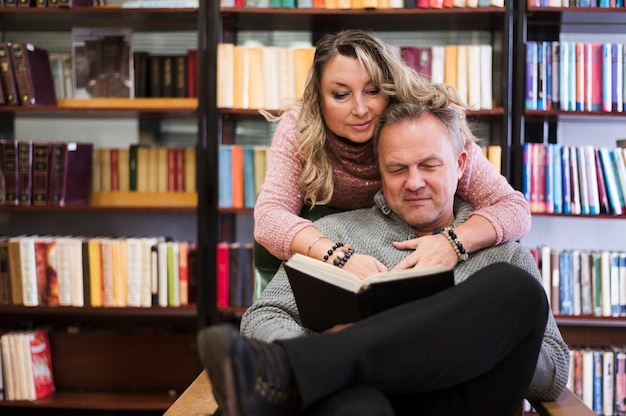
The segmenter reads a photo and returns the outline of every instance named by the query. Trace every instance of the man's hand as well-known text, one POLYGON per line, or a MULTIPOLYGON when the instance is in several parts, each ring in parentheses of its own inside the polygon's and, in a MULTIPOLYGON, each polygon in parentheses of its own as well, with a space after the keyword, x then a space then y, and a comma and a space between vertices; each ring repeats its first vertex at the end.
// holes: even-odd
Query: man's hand
POLYGON ((394 247, 403 250, 413 250, 415 251, 398 263, 392 270, 400 270, 415 267, 438 265, 442 265, 448 268, 452 268, 458 263, 458 256, 445 236, 441 235, 432 235, 430 236, 423 236, 416 239, 408 240, 400 242, 393 242, 394 247))
MULTIPOLYGON (((374 257, 362 254, 354 253, 346 263, 344 264, 343 269, 354 274, 358 277, 362 279, 374 274, 387 271, 387 267, 374 257)), ((330 258, 327 262, 331 262, 330 258)))

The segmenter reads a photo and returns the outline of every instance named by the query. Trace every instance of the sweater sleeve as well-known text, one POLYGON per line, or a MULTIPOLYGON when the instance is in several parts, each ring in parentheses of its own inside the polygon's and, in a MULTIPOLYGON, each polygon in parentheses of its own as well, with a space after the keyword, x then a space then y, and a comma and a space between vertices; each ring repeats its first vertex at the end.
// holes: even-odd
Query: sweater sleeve
POLYGON ((303 162, 298 150, 298 141, 300 134, 296 125, 297 111, 289 111, 280 121, 274 134, 271 146, 268 151, 266 176, 255 205, 254 216, 254 236, 257 242, 264 246, 272 254, 282 260, 287 260, 291 256, 290 249, 291 243, 295 235, 304 228, 313 225, 311 221, 301 218, 299 214, 304 204, 299 182, 303 167, 303 162))
POLYGON ((504 176, 499 174, 482 154, 480 147, 475 142, 468 142, 465 147, 468 152, 468 162, 465 170, 459 182, 457 190, 459 196, 470 203, 475 211, 473 215, 479 215, 487 219, 494 226, 497 236, 496 244, 508 241, 513 241, 521 239, 530 231, 531 221, 529 206, 522 193, 513 189, 504 176))

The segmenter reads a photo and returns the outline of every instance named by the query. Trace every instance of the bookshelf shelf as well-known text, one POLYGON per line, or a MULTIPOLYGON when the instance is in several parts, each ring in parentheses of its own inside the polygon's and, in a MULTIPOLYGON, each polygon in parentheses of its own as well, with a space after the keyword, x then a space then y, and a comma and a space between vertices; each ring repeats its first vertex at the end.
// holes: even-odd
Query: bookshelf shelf
POLYGON ((30 307, 11 305, 0 305, 0 314, 6 316, 10 315, 15 316, 51 315, 49 316, 63 315, 68 316, 75 315, 79 315, 83 318, 88 317, 105 317, 109 318, 113 317, 124 318, 195 318, 196 310, 196 305, 187 305, 176 307, 151 307, 147 308, 133 307, 102 307, 98 308, 94 307, 50 306, 44 306, 30 307))
POLYGON ((81 113, 122 113, 131 114, 142 113, 166 115, 168 114, 177 115, 184 115, 195 116, 198 106, 198 101, 194 98, 137 98, 133 99, 113 98, 98 98, 96 99, 58 99, 58 106, 0 106, 0 113, 12 113, 12 114, 41 116, 42 115, 69 115, 81 113))
POLYGON ((606 214, 592 215, 560 214, 536 213, 532 213, 532 216, 539 217, 548 217, 569 218, 594 219, 617 220, 626 220, 626 215, 614 215, 606 214))
POLYGON ((220 10, 225 26, 240 30, 310 30, 321 27, 333 29, 346 28, 367 28, 372 31, 383 30, 389 30, 389 21, 393 19, 393 26, 395 30, 416 30, 416 21, 419 21, 419 31, 436 30, 441 30, 444 24, 446 28, 451 27, 456 30, 470 30, 480 26, 485 30, 491 30, 501 27, 506 9, 495 7, 476 8, 410 9, 353 9, 293 8, 249 8, 221 8, 220 10))

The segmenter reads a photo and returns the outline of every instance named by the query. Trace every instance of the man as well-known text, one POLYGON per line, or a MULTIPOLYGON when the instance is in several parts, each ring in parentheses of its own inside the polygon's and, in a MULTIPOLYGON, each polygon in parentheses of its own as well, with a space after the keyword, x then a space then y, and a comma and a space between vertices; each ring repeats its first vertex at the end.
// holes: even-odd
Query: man
MULTIPOLYGON (((468 259, 452 228, 468 218, 472 207, 453 196, 468 157, 462 146, 467 126, 461 110, 449 103, 447 94, 454 93, 440 85, 433 85, 433 100, 427 103, 391 104, 382 115, 374 140, 383 185, 373 208, 326 216, 315 223, 322 233, 338 242, 349 243, 356 252, 374 256, 390 269, 408 254, 393 247, 392 242, 415 238, 443 230, 461 260, 454 269, 456 286, 426 298, 405 304, 350 325, 334 328, 320 335, 300 326, 298 311, 285 273, 282 267, 255 304, 242 316, 241 335, 225 325, 202 330, 199 337, 200 353, 212 383, 216 399, 224 415, 453 415, 512 415, 524 397, 548 400, 558 397, 567 381, 569 354, 548 307, 539 272, 529 251, 516 243, 508 243, 473 253, 468 259)), ((324 309, 324 299, 319 299, 319 307, 324 309)))

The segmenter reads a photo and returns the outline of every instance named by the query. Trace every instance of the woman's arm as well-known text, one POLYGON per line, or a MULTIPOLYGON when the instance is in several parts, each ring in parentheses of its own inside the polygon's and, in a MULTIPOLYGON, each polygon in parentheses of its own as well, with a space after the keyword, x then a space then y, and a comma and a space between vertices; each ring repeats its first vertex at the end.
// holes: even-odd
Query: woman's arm
POLYGON ((468 164, 459 182, 457 192, 460 197, 470 203, 474 209, 472 217, 481 216, 491 224, 496 235, 495 239, 489 244, 485 245, 486 240, 481 242, 476 232, 486 231, 482 228, 463 230, 459 227, 459 237, 463 244, 467 244, 471 251, 508 241, 515 241, 521 239, 529 232, 531 225, 531 219, 529 206, 522 193, 513 189, 504 176, 498 173, 487 159, 482 155, 480 147, 475 143, 467 143, 465 148, 468 152, 468 164))
POLYGON ((295 111, 289 111, 280 121, 275 132, 271 146, 268 151, 266 176, 255 205, 254 216, 254 236, 257 242, 264 246, 273 255, 282 260, 288 259, 291 255, 291 245, 294 238, 304 228, 313 228, 311 221, 301 218, 299 214, 303 206, 302 194, 299 182, 303 165, 298 150, 298 142, 300 134, 296 126, 296 119, 299 114, 295 111))

